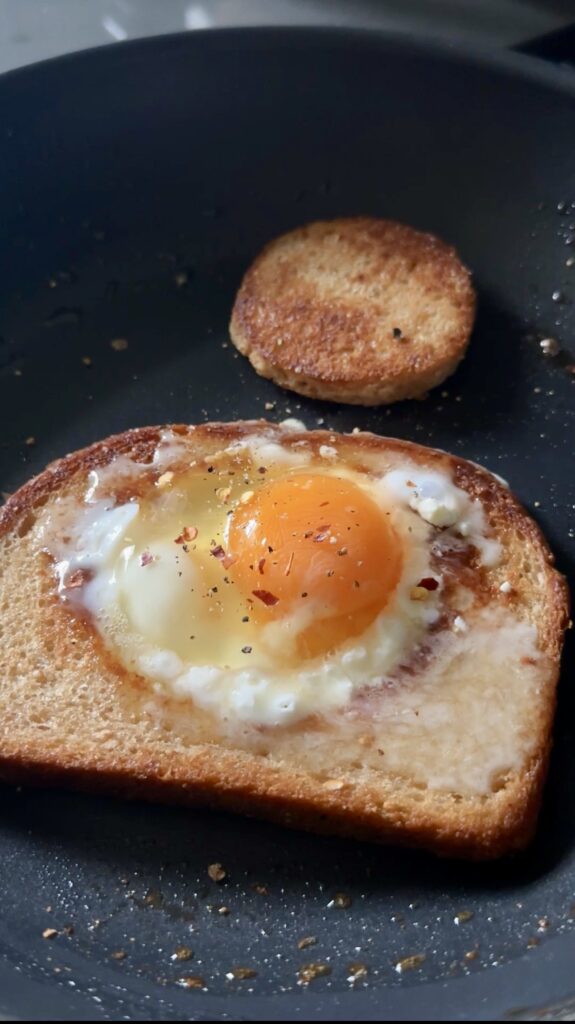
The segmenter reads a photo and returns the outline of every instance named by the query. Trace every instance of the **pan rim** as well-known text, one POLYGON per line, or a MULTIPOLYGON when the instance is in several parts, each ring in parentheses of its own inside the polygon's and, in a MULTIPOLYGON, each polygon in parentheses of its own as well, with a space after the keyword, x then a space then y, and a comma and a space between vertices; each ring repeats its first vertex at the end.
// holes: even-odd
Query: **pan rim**
POLYGON ((87 61, 109 60, 115 54, 119 60, 139 50, 156 51, 161 48, 169 49, 206 43, 209 38, 210 44, 244 39, 267 44, 274 39, 283 42, 293 40, 295 44, 331 39, 342 44, 353 42, 364 45, 399 46, 409 51, 446 58, 455 63, 475 63, 480 66, 516 74, 520 77, 555 89, 575 98, 575 69, 565 64, 554 64, 545 59, 504 48, 495 49, 487 44, 471 42, 466 39, 444 40, 440 38, 426 38, 418 33, 366 28, 353 28, 342 26, 307 26, 276 25, 270 26, 242 26, 226 28, 217 27, 189 30, 106 43, 59 55, 0 72, 0 89, 7 83, 22 81, 29 77, 87 61))

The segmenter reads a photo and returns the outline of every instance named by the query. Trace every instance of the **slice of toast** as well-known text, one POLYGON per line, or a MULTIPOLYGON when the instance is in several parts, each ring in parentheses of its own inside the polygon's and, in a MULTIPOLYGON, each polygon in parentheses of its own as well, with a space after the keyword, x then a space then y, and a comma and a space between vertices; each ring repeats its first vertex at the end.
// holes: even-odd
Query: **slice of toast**
POLYGON ((1 575, 0 776, 6 780, 53 784, 183 804, 205 804, 316 831, 425 847, 442 854, 485 859, 523 847, 534 832, 549 755, 559 663, 568 610, 566 585, 538 528, 498 478, 462 459, 410 443, 366 434, 346 435, 285 429, 260 422, 134 429, 58 460, 14 494, 0 512, 1 575), (488 616, 489 632, 463 632, 446 587, 444 615, 436 629, 448 638, 451 661, 435 663, 426 650, 399 677, 397 692, 410 694, 400 725, 381 712, 386 692, 377 690, 363 712, 361 702, 351 715, 313 716, 286 727, 235 731, 188 699, 158 696, 143 673, 128 670, 88 618, 60 597, 46 524, 66 506, 82 503, 87 488, 111 470, 117 473, 116 502, 129 501, 155 491, 191 464, 212 473, 222 452, 236 452, 253 437, 291 458, 304 450, 314 466, 330 461, 369 475, 411 467, 444 474, 482 508, 491 538, 501 546, 497 564, 461 563, 470 612, 488 616), (487 784, 473 788, 484 761, 493 767, 487 784), (527 629, 533 641, 523 649, 527 629), (517 634, 509 634, 510 623, 517 623, 517 634))
POLYGON ((454 249, 436 237, 395 222, 376 218, 358 217, 316 222, 299 228, 270 242, 247 270, 235 300, 230 326, 231 339, 259 374, 305 396, 367 406, 420 397, 451 375, 466 352, 475 312, 475 295, 470 275, 454 249))

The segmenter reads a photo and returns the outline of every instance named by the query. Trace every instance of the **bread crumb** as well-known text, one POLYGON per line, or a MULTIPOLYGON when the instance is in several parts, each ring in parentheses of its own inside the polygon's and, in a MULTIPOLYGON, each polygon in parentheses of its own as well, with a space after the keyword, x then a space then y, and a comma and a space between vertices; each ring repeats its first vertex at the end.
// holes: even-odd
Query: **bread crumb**
POLYGON ((424 601, 428 599, 429 595, 429 591, 424 587, 418 586, 413 586, 410 591, 410 599, 414 601, 424 601))
POLYGON ((236 967, 226 973, 226 980, 247 980, 257 977, 257 971, 251 968, 245 967, 236 967))
POLYGON ((396 962, 394 966, 397 973, 401 974, 409 970, 417 969, 422 965, 426 958, 425 954, 416 954, 404 958, 396 962))
POLYGON ((272 401, 266 401, 264 405, 264 409, 267 411, 271 411, 275 409, 276 403, 272 401))
POLYGON ((217 882, 222 882, 227 877, 227 873, 221 864, 216 862, 208 866, 208 874, 211 880, 217 882))
POLYGON ((324 781, 322 788, 328 791, 337 791, 341 790, 344 786, 344 782, 341 780, 332 779, 324 781))
POLYGON ((469 921, 474 917, 474 913, 468 910, 464 910, 457 913, 454 917, 454 923, 457 925, 463 924, 469 921))
POLYGON ((368 973, 368 968, 364 963, 358 962, 349 965, 348 972, 347 981, 351 983, 366 977, 368 973))
POLYGON ((306 936, 299 940, 297 944, 298 950, 303 950, 317 944, 317 938, 314 936, 306 936))
POLYGON ((36 439, 34 436, 30 436, 26 438, 25 443, 28 446, 34 446, 36 443, 36 439))
POLYGON ((193 951, 189 947, 183 946, 179 946, 170 957, 170 961, 187 961, 193 958, 193 951))
POLYGON ((92 358, 89 356, 83 356, 82 359, 82 363, 86 366, 91 366, 92 364, 92 358))
POLYGON ((339 892, 335 894, 333 899, 328 902, 327 907, 330 909, 334 908, 341 909, 348 909, 352 904, 352 899, 347 893, 339 892))
POLYGON ((327 976, 331 974, 331 967, 326 964, 317 962, 315 963, 310 963, 301 967, 297 973, 299 985, 306 986, 316 979, 323 976, 327 976))
POLYGON ((560 350, 560 346, 557 340, 553 338, 545 338, 540 341, 540 347, 544 355, 553 357, 558 354, 560 350))
POLYGON ((181 987, 188 989, 201 989, 205 987, 204 978, 198 975, 193 976, 186 976, 176 979, 176 984, 181 987))
POLYGON ((128 341, 123 338, 118 338, 111 340, 110 345, 113 350, 118 352, 126 350, 128 347, 128 341))
POLYGON ((57 929, 53 928, 46 928, 42 933, 42 938, 49 940, 55 938, 58 934, 57 929))
POLYGON ((120 961, 127 957, 127 953, 123 950, 119 950, 111 953, 111 958, 115 960, 120 961))
POLYGON ((502 593, 507 594, 511 593, 513 588, 511 584, 507 579, 500 584, 499 589, 502 593))

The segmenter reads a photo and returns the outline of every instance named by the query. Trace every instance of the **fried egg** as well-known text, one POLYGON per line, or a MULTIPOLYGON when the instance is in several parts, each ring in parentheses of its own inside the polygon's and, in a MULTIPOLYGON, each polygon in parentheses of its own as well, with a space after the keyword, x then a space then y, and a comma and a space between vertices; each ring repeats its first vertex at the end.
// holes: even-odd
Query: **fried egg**
POLYGON ((454 484, 447 473, 424 469, 406 459, 386 472, 350 464, 338 454, 336 437, 312 450, 305 442, 287 448, 262 428, 210 456, 193 461, 177 435, 166 432, 151 464, 139 464, 123 456, 90 474, 82 501, 64 501, 41 526, 43 545, 54 560, 61 598, 76 612, 87 616, 106 645, 124 667, 148 683, 151 691, 191 702, 219 717, 260 726, 279 727, 351 706, 354 700, 411 665, 422 653, 445 616, 438 530, 445 544, 472 549, 477 561, 493 566, 499 556, 498 544, 490 536, 481 505, 454 484))

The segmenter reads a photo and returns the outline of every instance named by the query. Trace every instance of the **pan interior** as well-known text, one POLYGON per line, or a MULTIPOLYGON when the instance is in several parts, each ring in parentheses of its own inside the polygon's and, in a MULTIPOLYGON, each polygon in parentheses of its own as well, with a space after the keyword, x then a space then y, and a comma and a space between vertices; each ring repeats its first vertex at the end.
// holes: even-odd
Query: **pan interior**
MULTIPOLYGON (((575 186, 571 141, 575 127, 573 98, 510 64, 467 59, 377 37, 269 32, 150 41, 59 62, 6 78, 0 85, 0 119, 5 131, 0 193, 6 262, 0 281, 3 308, 0 365, 2 489, 10 492, 51 459, 111 433, 142 424, 296 415, 308 425, 347 431, 355 426, 440 447, 482 463, 505 477, 543 526, 563 571, 572 574, 574 554, 573 377, 568 371, 573 334, 575 186), (228 341, 227 320, 242 272, 265 240, 310 219, 360 213, 393 217, 436 232, 455 244, 475 273, 480 310, 469 354, 455 376, 423 401, 370 410, 317 403, 287 393, 257 377, 228 341), (552 335, 563 348, 559 357, 545 357, 538 342, 552 335), (529 108, 531 131, 515 131, 529 108)), ((122 1014, 127 1019, 191 1019, 204 986, 224 1012, 250 1017, 256 996, 274 995, 275 1018, 352 988, 366 1020, 377 1011, 361 998, 488 971, 524 956, 536 963, 550 938, 572 932, 575 811, 574 708, 567 681, 574 654, 569 644, 552 768, 538 840, 526 854, 500 866, 460 866, 425 856, 288 832, 239 818, 9 787, 2 790, 0 956, 17 973, 2 997, 6 1013, 25 1012, 24 979, 36 979, 61 996, 62 1013, 122 1014), (207 873, 210 864, 222 863, 227 877, 216 883, 207 873), (326 969, 306 974, 297 974, 309 963, 326 969)))

